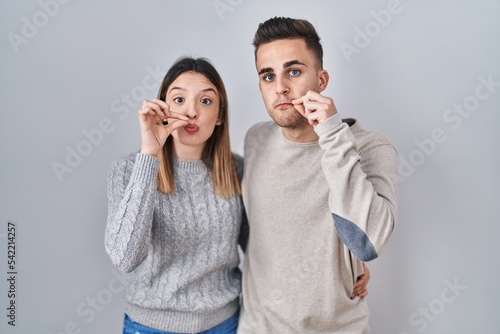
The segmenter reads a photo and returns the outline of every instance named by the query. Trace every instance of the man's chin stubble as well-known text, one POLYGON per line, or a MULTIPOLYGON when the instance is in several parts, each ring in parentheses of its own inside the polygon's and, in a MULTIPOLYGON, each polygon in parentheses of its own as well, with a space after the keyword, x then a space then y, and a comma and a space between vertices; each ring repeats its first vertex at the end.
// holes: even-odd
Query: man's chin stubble
POLYGON ((299 117, 290 117, 283 119, 278 118, 271 116, 271 117, 277 125, 283 128, 292 129, 298 129, 306 127, 309 124, 306 118, 299 114, 299 117))

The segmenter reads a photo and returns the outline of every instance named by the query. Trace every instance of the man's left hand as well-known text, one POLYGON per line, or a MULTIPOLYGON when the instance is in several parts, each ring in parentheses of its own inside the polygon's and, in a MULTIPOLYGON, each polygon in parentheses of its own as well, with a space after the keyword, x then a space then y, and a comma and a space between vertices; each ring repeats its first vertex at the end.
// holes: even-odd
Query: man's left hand
POLYGON ((369 270, 363 262, 362 266, 363 264, 364 273, 358 277, 357 281, 354 286, 353 291, 351 298, 358 296, 363 299, 368 293, 367 286, 370 279, 370 272, 369 270))
POLYGON ((337 113, 337 111, 332 98, 324 96, 316 92, 312 91, 308 91, 305 95, 299 98, 291 101, 298 112, 308 119, 309 123, 314 126, 324 121, 337 113))

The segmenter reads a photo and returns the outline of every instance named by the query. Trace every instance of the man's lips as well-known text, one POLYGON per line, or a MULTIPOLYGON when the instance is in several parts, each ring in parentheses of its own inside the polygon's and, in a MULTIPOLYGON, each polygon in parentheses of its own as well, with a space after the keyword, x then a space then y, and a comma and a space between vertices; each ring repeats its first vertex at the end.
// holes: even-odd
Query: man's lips
POLYGON ((287 108, 292 106, 294 105, 290 102, 283 102, 278 104, 274 107, 276 108, 281 109, 287 108))
POLYGON ((199 129, 199 127, 195 124, 189 124, 184 127, 185 131, 191 134, 196 133, 199 129))

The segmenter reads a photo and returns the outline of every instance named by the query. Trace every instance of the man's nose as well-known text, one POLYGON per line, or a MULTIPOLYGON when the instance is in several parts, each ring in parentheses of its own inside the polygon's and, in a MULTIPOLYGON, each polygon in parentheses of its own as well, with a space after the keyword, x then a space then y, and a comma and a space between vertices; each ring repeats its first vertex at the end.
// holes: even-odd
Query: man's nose
POLYGON ((287 80, 284 78, 277 78, 276 81, 276 94, 281 95, 290 93, 289 92, 289 88, 287 80))

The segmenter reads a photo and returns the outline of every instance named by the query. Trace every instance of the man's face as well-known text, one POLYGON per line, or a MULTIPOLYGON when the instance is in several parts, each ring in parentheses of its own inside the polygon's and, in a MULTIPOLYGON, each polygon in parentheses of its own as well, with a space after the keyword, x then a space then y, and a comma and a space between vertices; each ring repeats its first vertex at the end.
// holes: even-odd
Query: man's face
POLYGON ((300 114, 294 107, 291 101, 300 97, 310 90, 317 92, 323 91, 326 87, 326 83, 323 74, 325 71, 319 69, 313 54, 306 46, 304 39, 284 39, 261 45, 257 52, 256 61, 256 65, 259 76, 259 87, 268 113, 279 126, 294 129, 302 128, 309 125, 307 119, 300 114))

